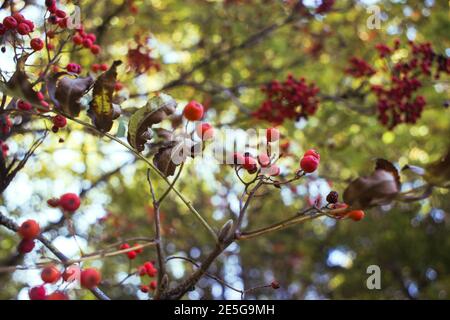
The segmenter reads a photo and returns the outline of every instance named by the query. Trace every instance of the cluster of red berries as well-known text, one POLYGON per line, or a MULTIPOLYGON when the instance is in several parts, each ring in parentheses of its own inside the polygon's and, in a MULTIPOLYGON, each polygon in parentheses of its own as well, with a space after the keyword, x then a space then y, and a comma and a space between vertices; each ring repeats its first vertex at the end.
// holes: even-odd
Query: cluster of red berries
POLYGON ((365 60, 355 57, 353 57, 349 59, 350 66, 344 71, 348 74, 356 78, 366 77, 370 77, 376 73, 375 69, 367 62, 365 60))
MULTIPOLYGON (((381 123, 391 129, 401 123, 415 123, 421 116, 426 104, 425 97, 415 94, 422 86, 422 80, 418 77, 427 78, 433 76, 432 68, 435 64, 435 69, 434 78, 439 78, 441 73, 450 74, 450 58, 435 53, 430 43, 417 44, 411 41, 409 42, 410 52, 408 59, 397 62, 393 65, 390 76, 390 81, 384 85, 371 85, 371 91, 377 96, 377 102, 378 118, 381 123)), ((351 65, 346 72, 356 78, 365 77, 370 77, 377 71, 365 61, 354 56, 350 61, 351 65)), ((392 47, 385 44, 377 44, 376 47, 380 57, 388 59, 400 48, 400 41, 396 39, 392 47)))
POLYGON ((92 72, 96 73, 101 71, 103 72, 108 70, 109 68, 110 67, 106 64, 104 63, 102 64, 92 64, 91 68, 92 72))
POLYGON ((81 202, 80 198, 77 194, 73 193, 65 193, 59 198, 54 198, 50 199, 47 201, 48 205, 54 208, 60 207, 63 210, 71 213, 76 211, 80 206, 81 202))
POLYGON ((285 119, 289 119, 298 120, 315 114, 319 105, 319 100, 317 96, 319 89, 314 83, 307 84, 305 78, 296 79, 290 74, 284 82, 273 81, 269 84, 264 86, 261 90, 266 93, 266 98, 258 110, 253 113, 256 118, 265 120, 277 124, 283 123, 285 119))
POLYGON ((80 65, 75 63, 70 63, 66 66, 66 70, 71 73, 80 74, 82 69, 80 65))
POLYGON ((29 291, 29 296, 30 300, 69 300, 69 298, 65 292, 57 290, 52 293, 48 295, 47 294, 46 290, 44 285, 40 285, 32 288, 29 291))
MULTIPOLYGON (((137 272, 138 273, 140 277, 148 276, 152 278, 156 276, 158 271, 155 267, 153 263, 148 261, 149 262, 146 262, 142 265, 138 267, 137 272)), ((153 280, 148 284, 150 285, 141 285, 140 288, 141 292, 147 293, 151 290, 152 290, 156 289, 157 285, 157 281, 153 280)))
POLYGON ((0 115, 0 134, 4 135, 8 135, 11 130, 13 124, 12 123, 11 119, 8 115, 4 114, 6 115, 0 115))
MULTIPOLYGON (((132 247, 138 247, 138 248, 132 251, 129 251, 125 253, 127 255, 128 259, 132 260, 136 258, 139 253, 140 255, 143 251, 143 248, 138 244, 136 244, 132 247)), ((128 243, 124 243, 118 248, 121 250, 126 250, 132 248, 128 243)))
MULTIPOLYGON (((278 176, 281 171, 279 167, 274 163, 274 159, 271 159, 267 152, 263 152, 255 158, 248 152, 242 154, 236 151, 233 155, 233 161, 234 165, 240 167, 244 169, 250 174, 254 174, 258 172, 264 175, 273 176, 278 176)), ((280 139, 280 134, 277 128, 268 128, 266 131, 266 139, 268 144, 276 142, 280 139)))
POLYGON ((21 242, 19 243, 18 250, 21 254, 25 254, 30 252, 34 249, 35 245, 35 240, 40 234, 41 230, 39 224, 35 220, 29 219, 22 223, 19 228, 17 232, 22 238, 21 242))
POLYGON ((152 49, 147 46, 142 44, 143 43, 138 43, 136 48, 129 48, 127 55, 128 64, 136 73, 141 74, 153 69, 156 71, 160 71, 161 67, 159 63, 151 56, 152 49))
POLYGON ((83 27, 81 27, 76 30, 77 34, 73 36, 72 40, 75 45, 82 46, 85 48, 90 49, 91 53, 95 55, 98 55, 101 51, 101 47, 95 43, 97 39, 94 33, 87 33, 85 32, 83 27))
POLYGON ((0 23, 0 36, 4 35, 7 32, 17 33, 23 36, 27 35, 34 31, 35 26, 33 22, 29 20, 25 19, 23 15, 15 11, 11 16, 8 16, 3 19, 3 23, 0 23))

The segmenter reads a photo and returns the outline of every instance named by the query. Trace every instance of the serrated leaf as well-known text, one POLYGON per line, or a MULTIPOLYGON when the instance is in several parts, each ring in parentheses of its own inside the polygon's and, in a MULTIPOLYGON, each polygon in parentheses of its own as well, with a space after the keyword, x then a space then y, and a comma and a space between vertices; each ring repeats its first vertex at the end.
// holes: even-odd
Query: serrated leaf
POLYGON ((91 117, 95 126, 100 130, 107 133, 112 127, 114 118, 116 114, 114 110, 113 101, 113 96, 117 75, 117 68, 122 62, 118 60, 113 62, 113 63, 109 70, 102 74, 95 82, 93 90, 93 98, 90 104, 89 114, 91 117))
POLYGON ((147 141, 145 134, 152 126, 159 123, 174 113, 177 105, 176 101, 173 98, 166 94, 161 93, 157 96, 151 98, 145 106, 137 110, 130 118, 128 126, 128 143, 140 152, 144 149, 144 145, 147 141))

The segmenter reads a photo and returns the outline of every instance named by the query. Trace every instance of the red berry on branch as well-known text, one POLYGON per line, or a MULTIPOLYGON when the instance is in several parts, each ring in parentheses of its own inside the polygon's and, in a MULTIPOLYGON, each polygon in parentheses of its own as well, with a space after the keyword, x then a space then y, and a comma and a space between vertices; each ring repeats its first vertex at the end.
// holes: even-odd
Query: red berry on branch
POLYGON ((56 115, 52 120, 53 123, 55 127, 60 128, 64 128, 67 124, 67 120, 64 116, 60 115, 56 115))
POLYGON ((37 238, 39 236, 40 232, 40 227, 38 223, 34 220, 30 219, 22 223, 18 230, 19 235, 24 239, 27 240, 33 240, 37 238))
POLYGON ((150 282, 150 285, 149 285, 152 290, 155 290, 157 287, 157 281, 154 280, 150 282))
POLYGON ((277 165, 273 164, 268 168, 268 172, 270 176, 279 176, 281 171, 279 167, 277 165))
POLYGON ((119 250, 125 250, 130 248, 130 245, 127 243, 123 243, 125 244, 121 244, 119 248, 121 249, 119 250))
POLYGON ((349 218, 355 221, 359 221, 363 219, 365 215, 364 211, 360 210, 353 210, 355 211, 350 211, 347 215, 349 218))
POLYGON ((143 266, 139 266, 137 273, 140 275, 138 276, 142 276, 140 277, 147 275, 147 271, 145 267, 143 266))
POLYGON ((77 45, 82 45, 83 41, 83 37, 82 37, 79 35, 74 35, 72 39, 73 43, 77 45))
POLYGON ((144 285, 140 285, 140 291, 144 293, 148 293, 149 291, 149 286, 144 285))
POLYGON ((60 200, 57 198, 52 198, 47 200, 47 204, 51 207, 56 208, 60 206, 60 200))
POLYGON ((46 283, 54 283, 58 281, 61 277, 61 273, 55 266, 51 265, 44 268, 41 273, 41 279, 46 283))
POLYGON ((183 114, 186 119, 190 121, 197 121, 201 119, 202 118, 204 113, 204 109, 203 105, 198 102, 193 100, 188 103, 185 107, 183 111, 183 114))
POLYGON ((17 21, 14 17, 10 16, 3 18, 3 25, 4 25, 6 29, 14 29, 18 26, 18 22, 17 21))
POLYGON ((46 300, 69 300, 69 298, 67 294, 61 291, 56 291, 51 294, 47 296, 46 300))
POLYGON ((101 280, 101 275, 99 271, 97 269, 93 268, 87 268, 81 272, 81 286, 87 289, 92 289, 100 284, 101 280))
POLYGON ((33 32, 35 27, 34 23, 30 20, 24 20, 23 23, 27 24, 30 30, 30 32, 33 32))
POLYGON ((18 12, 16 12, 12 14, 12 16, 17 22, 18 23, 24 22, 25 20, 24 16, 20 13, 18 12))
POLYGON ((266 138, 268 142, 274 142, 279 140, 280 136, 279 130, 275 128, 268 128, 266 131, 266 138))
POLYGON ((30 41, 30 45, 33 50, 38 51, 42 50, 44 47, 44 42, 39 38, 35 38, 30 41))
POLYGON ((130 251, 126 253, 128 257, 128 259, 133 260, 137 257, 137 255, 136 251, 130 251))
POLYGON ((100 66, 100 70, 103 71, 107 71, 109 68, 107 64, 101 64, 100 66))
POLYGON ((245 156, 244 159, 243 168, 249 172, 251 174, 255 173, 257 170, 258 169, 256 160, 253 157, 249 156, 245 156))
POLYGON ((308 150, 304 153, 304 157, 308 156, 312 156, 316 158, 320 161, 320 154, 314 149, 310 149, 308 150))
POLYGON ((29 296, 30 300, 45 300, 46 298, 46 291, 44 286, 42 285, 40 286, 34 287, 29 290, 29 296))
POLYGON ((66 12, 62 10, 58 9, 57 11, 56 9, 55 15, 60 18, 65 18, 66 16, 66 12))
POLYGON ((101 52, 101 47, 99 45, 93 44, 90 48, 92 54, 97 55, 101 52))
POLYGON ((91 48, 93 44, 92 40, 88 38, 84 38, 82 43, 83 47, 87 48, 91 48))
POLYGON ((78 195, 73 193, 66 193, 60 197, 59 203, 62 208, 67 211, 72 212, 76 211, 80 206, 81 201, 78 195))
POLYGON ((275 280, 271 282, 271 287, 274 289, 279 289, 280 287, 280 285, 278 281, 275 280))
POLYGON ((117 81, 115 84, 114 89, 115 91, 119 91, 123 89, 123 87, 124 87, 122 83, 117 81))
POLYGON ((137 249, 134 251, 138 254, 141 254, 143 251, 143 246, 142 248, 141 245, 136 243, 133 247, 141 247, 137 249))
POLYGON ((300 162, 300 166, 303 171, 307 173, 311 173, 315 171, 317 168, 319 164, 319 160, 315 157, 310 155, 302 158, 300 162))
POLYGON ((91 66, 91 70, 96 73, 97 72, 100 70, 100 65, 98 64, 94 64, 91 66))
POLYGON ((24 254, 31 252, 34 249, 35 245, 35 241, 33 240, 21 239, 23 240, 19 243, 18 248, 19 253, 24 254))
POLYGON ((69 63, 66 67, 67 71, 69 72, 78 74, 81 73, 81 66, 75 63, 69 63))
POLYGON ((91 40, 93 43, 96 42, 96 38, 97 39, 95 34, 91 33, 90 33, 86 35, 86 38, 91 40))
POLYGON ((13 124, 9 116, 7 115, 1 116, 0 114, 0 133, 2 133, 5 135, 7 135, 11 130, 13 124))
POLYGON ((24 23, 20 23, 17 28, 17 32, 21 35, 26 35, 30 33, 31 31, 31 30, 28 25, 29 24, 24 23))
POLYGON ((196 131, 197 134, 203 141, 212 139, 214 136, 214 129, 212 125, 208 123, 202 123, 197 126, 196 131))

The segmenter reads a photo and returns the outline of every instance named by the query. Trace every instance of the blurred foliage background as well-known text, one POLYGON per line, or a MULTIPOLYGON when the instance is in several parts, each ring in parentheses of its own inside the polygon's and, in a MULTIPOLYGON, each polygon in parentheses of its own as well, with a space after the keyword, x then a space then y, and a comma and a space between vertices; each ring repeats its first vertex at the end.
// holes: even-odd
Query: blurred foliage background
MULTIPOLYGON (((161 66, 138 74, 128 65, 119 69, 119 80, 125 85, 123 109, 143 106, 150 93, 163 88, 183 105, 193 98, 208 106, 206 121, 223 128, 265 128, 271 125, 255 119, 247 114, 257 109, 264 98, 259 86, 273 79, 284 80, 289 73, 315 82, 323 94, 334 96, 360 84, 344 74, 348 59, 355 54, 380 65, 375 43, 392 44, 395 39, 431 42, 436 52, 449 54, 449 1, 337 1, 331 12, 283 24, 293 5, 282 1, 253 0, 243 1, 196 0, 78 1, 86 29, 95 33, 104 51, 96 59, 82 50, 65 54, 60 65, 75 60, 87 70, 92 63, 109 63, 116 58, 126 60, 127 51, 140 43, 151 49, 151 57, 161 66), (381 29, 369 30, 366 25, 369 5, 378 5, 382 13, 381 29), (211 60, 217 53, 239 45, 271 25, 276 29, 227 54, 211 60), (171 82, 187 72, 182 82, 171 82)), ((303 299, 448 299, 450 294, 450 222, 448 214, 450 205, 448 189, 435 189, 432 197, 413 204, 395 204, 370 210, 363 221, 336 221, 325 218, 231 246, 211 267, 210 272, 238 288, 249 288, 279 280, 281 287, 278 291, 268 288, 250 292, 246 298, 303 299), (368 265, 379 265, 382 273, 381 290, 367 290, 368 265)), ((99 137, 71 122, 67 129, 50 136, 0 198, 0 211, 20 221, 32 217, 48 228, 47 234, 61 250, 70 256, 77 256, 79 251, 62 220, 60 211, 47 207, 46 200, 66 192, 84 192, 81 210, 74 215, 78 244, 85 253, 95 251, 119 240, 139 236, 154 237, 152 212, 145 165, 119 145, 99 137)), ((284 172, 296 167, 304 150, 313 147, 321 152, 321 164, 318 173, 301 180, 297 187, 272 190, 251 205, 244 228, 255 229, 288 217, 331 189, 342 192, 351 179, 371 171, 376 157, 388 159, 400 167, 406 164, 425 165, 441 157, 449 146, 450 128, 450 111, 442 105, 448 97, 448 78, 427 84, 422 91, 429 103, 416 125, 400 125, 389 131, 378 123, 372 98, 352 109, 344 102, 322 101, 318 112, 306 121, 286 121, 279 127, 293 155, 282 163, 284 172)), ((217 230, 229 219, 236 217, 237 199, 242 189, 231 168, 200 160, 189 160, 177 187, 217 230)), ((213 247, 209 236, 179 200, 172 193, 162 206, 165 247, 168 255, 184 255, 199 262, 213 247)), ((119 286, 115 285, 127 276, 130 266, 125 255, 88 263, 101 269, 105 280, 102 288, 114 298, 128 299, 147 298, 137 288, 139 277, 132 277, 119 286)), ((0 299, 27 298, 27 286, 39 284, 38 270, 0 272, 0 299)), ((32 264, 48 254, 43 248, 25 257, 16 255, 17 236, 0 227, 0 265, 32 264)), ((203 278, 186 299, 240 298, 239 294, 208 278, 203 278)), ((47 124, 37 118, 7 140, 12 154, 20 155, 47 124)), ((168 264, 172 281, 179 281, 194 269, 186 262, 174 260, 168 264)), ((147 249, 132 264, 157 259, 153 249, 147 249)), ((91 293, 83 290, 70 290, 71 298, 92 299, 91 293)), ((25 10, 42 14, 41 1, 29 1, 25 10)), ((421 183, 417 178, 401 176, 406 190, 421 183)), ((162 193, 167 186, 155 176, 157 192, 162 193)), ((304 1, 311 12, 318 5, 313 1, 304 1)), ((70 11, 75 4, 68 0, 66 7, 70 11)), ((118 131, 120 119, 111 132, 118 131)))

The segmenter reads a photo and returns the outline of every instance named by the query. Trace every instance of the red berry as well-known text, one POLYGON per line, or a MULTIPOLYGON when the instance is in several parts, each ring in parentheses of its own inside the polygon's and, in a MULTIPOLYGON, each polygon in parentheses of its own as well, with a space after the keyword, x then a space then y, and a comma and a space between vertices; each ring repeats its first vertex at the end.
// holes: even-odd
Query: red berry
POLYGON ((197 134, 203 141, 212 139, 214 135, 214 128, 208 123, 202 123, 197 126, 196 131, 197 134))
POLYGON ((83 47, 87 48, 91 48, 93 44, 92 40, 88 38, 84 38, 82 43, 83 47))
POLYGON ((149 291, 149 286, 144 285, 140 285, 140 291, 144 293, 148 293, 149 291))
POLYGON ((130 245, 127 243, 122 244, 119 248, 122 250, 125 250, 130 248, 130 245))
POLYGON ((256 161, 253 157, 249 156, 245 156, 244 158, 244 162, 243 167, 245 169, 251 174, 255 173, 257 170, 257 165, 256 161))
POLYGON ((58 26, 63 29, 67 28, 68 24, 68 18, 62 18, 64 19, 60 19, 58 22, 58 26))
POLYGON ((46 298, 46 291, 44 286, 42 285, 40 286, 34 287, 29 290, 29 294, 30 300, 45 300, 46 298))
POLYGON ((262 168, 267 167, 270 165, 271 161, 270 157, 265 153, 261 153, 263 154, 258 155, 258 162, 262 168))
POLYGON ((137 255, 136 251, 130 251, 126 253, 128 257, 128 259, 133 260, 135 259, 137 255))
POLYGON ((28 24, 24 23, 20 23, 17 28, 17 32, 22 35, 26 35, 30 33, 31 31, 31 30, 28 24))
POLYGON ((196 121, 200 120, 203 116, 204 112, 204 108, 203 105, 196 101, 190 101, 185 107, 183 113, 184 117, 190 121, 196 121))
POLYGON ((92 54, 97 55, 101 52, 101 47, 99 45, 93 44, 90 48, 92 54))
POLYGON ((58 281, 61 277, 61 273, 55 266, 51 265, 44 268, 41 273, 41 279, 46 283, 54 283, 58 281))
POLYGON ((81 73, 81 66, 75 63, 69 63, 66 67, 67 71, 73 73, 77 73, 77 74, 81 73))
POLYGON ((22 240, 19 244, 18 249, 19 253, 24 254, 31 252, 34 248, 35 247, 35 243, 34 240, 32 240, 22 239, 22 240))
POLYGON ((94 43, 96 40, 96 35, 92 33, 90 33, 85 36, 88 40, 89 39, 94 43))
POLYGON ((6 17, 5 17, 3 21, 3 25, 7 28, 5 29, 14 29, 18 26, 18 22, 17 21, 14 17, 10 16, 6 17))
MULTIPOLYGON (((143 251, 143 247, 141 247, 137 249, 134 251, 138 254, 141 254, 143 251)), ((137 247, 141 245, 138 244, 136 244, 132 247, 137 247)))
POLYGON ((100 70, 100 65, 98 64, 94 64, 91 66, 91 70, 96 73, 97 72, 100 70))
POLYGON ((101 281, 101 275, 99 271, 97 269, 93 268, 87 268, 81 272, 81 286, 87 289, 91 289, 97 286, 101 281))
POLYGON ((69 298, 66 293, 65 293, 61 291, 56 291, 51 294, 47 296, 46 300, 69 300, 69 298))
POLYGON ((268 142, 274 142, 279 140, 280 136, 279 130, 275 128, 268 128, 266 132, 266 137, 268 142))
POLYGON ((145 267, 144 266, 140 266, 138 269, 138 272, 139 276, 145 276, 147 273, 147 271, 145 267))
POLYGON ((123 89, 123 87, 124 87, 122 83, 118 82, 116 82, 114 88, 115 91, 119 91, 123 89))
POLYGON ((38 51, 42 50, 44 47, 44 42, 39 38, 35 38, 30 41, 30 44, 33 50, 38 51))
POLYGON ((349 218, 355 221, 359 221, 363 219, 365 215, 364 211, 360 210, 353 210, 355 211, 350 211, 347 215, 349 218))
POLYGON ((150 285, 149 285, 152 290, 155 290, 157 287, 157 282, 154 280, 150 282, 150 285))
POLYGON ((312 156, 316 158, 320 161, 320 154, 314 149, 309 149, 309 150, 305 152, 304 157, 308 156, 312 156))
POLYGON ((12 14, 12 17, 19 23, 23 22, 25 20, 24 16, 20 13, 18 12, 16 12, 12 14))
POLYGON ((67 211, 72 212, 76 211, 80 206, 81 201, 78 195, 73 193, 67 193, 61 196, 59 201, 62 208, 67 211))
POLYGON ((29 26, 30 32, 33 32, 35 27, 34 23, 30 20, 24 20, 23 23, 27 24, 29 26))
POLYGON ((67 119, 63 116, 61 115, 55 115, 57 116, 53 117, 52 121, 55 127, 59 128, 63 128, 65 127, 67 123, 67 119))
POLYGON ((82 37, 79 35, 74 35, 72 39, 73 42, 77 45, 81 45, 83 42, 83 37, 82 37))
POLYGON ((103 71, 107 71, 109 68, 107 64, 101 64, 100 66, 100 70, 103 71))
POLYGON ((317 168, 319 164, 319 160, 316 157, 312 156, 306 156, 302 158, 300 164, 302 170, 307 173, 310 173, 314 172, 317 168))
POLYGON ((29 103, 22 100, 19 100, 17 103, 17 108, 24 111, 28 111, 32 109, 32 105, 29 103))
POLYGON ((150 270, 155 269, 153 263, 149 262, 145 262, 143 266, 144 266, 144 267, 147 271, 150 270))
POLYGON ((36 93, 36 95, 39 101, 40 100, 44 100, 45 97, 43 93, 39 91, 39 92, 36 93))
POLYGON ((22 223, 18 230, 19 235, 24 239, 27 240, 31 240, 35 239, 39 236, 40 232, 40 227, 38 223, 34 220, 29 219, 22 223))
POLYGON ((158 272, 156 268, 152 268, 154 269, 147 270, 147 274, 149 277, 153 277, 156 276, 157 272, 158 272))
POLYGON ((280 285, 278 281, 275 280, 271 282, 271 287, 274 289, 279 289, 280 287, 280 285))
POLYGON ((55 15, 60 18, 65 18, 66 16, 66 12, 62 10, 56 10, 55 15))
POLYGON ((13 125, 11 120, 9 116, 7 115, 3 116, 0 116, 0 133, 2 133, 5 135, 7 135, 10 131, 13 125))

